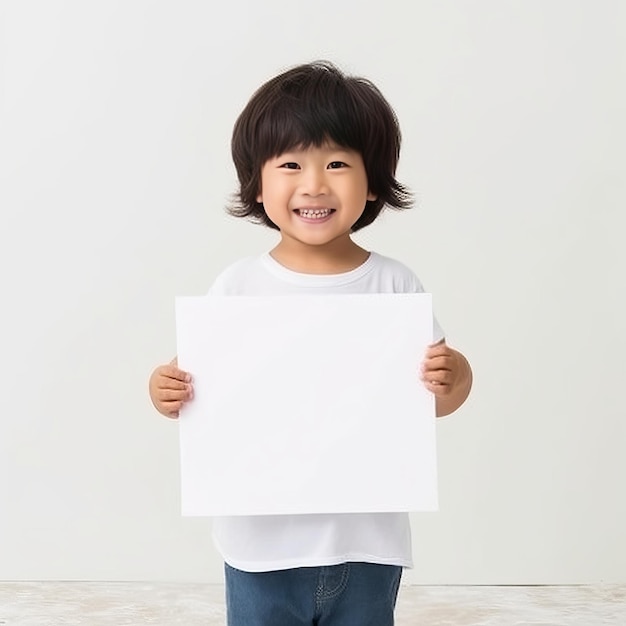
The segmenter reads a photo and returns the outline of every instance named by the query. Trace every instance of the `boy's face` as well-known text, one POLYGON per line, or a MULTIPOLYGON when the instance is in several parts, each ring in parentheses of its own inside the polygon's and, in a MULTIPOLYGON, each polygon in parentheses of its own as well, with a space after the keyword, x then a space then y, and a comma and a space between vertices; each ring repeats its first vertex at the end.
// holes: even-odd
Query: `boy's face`
POLYGON ((256 200, 263 204, 267 215, 280 230, 283 239, 295 244, 319 246, 349 240, 352 227, 361 215, 368 200, 375 200, 376 196, 370 193, 361 153, 329 143, 322 146, 303 149, 293 149, 265 162, 261 172, 261 189, 256 200))

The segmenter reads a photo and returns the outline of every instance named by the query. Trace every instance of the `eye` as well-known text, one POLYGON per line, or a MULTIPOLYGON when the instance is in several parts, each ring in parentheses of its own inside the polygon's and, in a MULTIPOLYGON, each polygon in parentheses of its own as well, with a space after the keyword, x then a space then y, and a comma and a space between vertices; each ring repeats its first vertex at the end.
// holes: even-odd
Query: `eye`
POLYGON ((338 169, 342 168, 347 167, 347 164, 341 161, 334 161, 330 163, 329 162, 328 169, 338 169))
POLYGON ((282 168, 294 170, 299 169, 299 167, 298 163, 294 162, 287 162, 280 165, 280 168, 282 168))

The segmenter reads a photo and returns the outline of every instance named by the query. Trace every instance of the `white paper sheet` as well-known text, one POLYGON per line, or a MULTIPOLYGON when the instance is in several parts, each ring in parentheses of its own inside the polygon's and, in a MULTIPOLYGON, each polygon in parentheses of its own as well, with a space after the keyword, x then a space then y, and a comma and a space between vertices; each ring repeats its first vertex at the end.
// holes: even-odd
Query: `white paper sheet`
POLYGON ((437 491, 434 399, 419 379, 419 368, 427 345, 433 341, 431 294, 370 294, 364 295, 249 297, 245 296, 177 297, 176 316, 179 367, 193 374, 195 397, 180 414, 181 488, 183 516, 411 511, 429 511, 437 509, 437 491))

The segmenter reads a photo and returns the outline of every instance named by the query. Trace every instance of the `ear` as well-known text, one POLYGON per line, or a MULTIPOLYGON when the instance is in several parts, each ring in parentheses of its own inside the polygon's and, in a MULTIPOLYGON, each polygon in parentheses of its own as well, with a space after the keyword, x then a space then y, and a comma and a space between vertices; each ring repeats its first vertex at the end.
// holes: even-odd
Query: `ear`
POLYGON ((378 199, 378 195, 376 194, 374 194, 370 191, 368 191, 368 193, 367 198, 366 196, 367 201, 375 201, 378 199))
POLYGON ((262 198, 262 194, 263 193, 259 192, 256 197, 256 201, 261 204, 263 203, 262 198))

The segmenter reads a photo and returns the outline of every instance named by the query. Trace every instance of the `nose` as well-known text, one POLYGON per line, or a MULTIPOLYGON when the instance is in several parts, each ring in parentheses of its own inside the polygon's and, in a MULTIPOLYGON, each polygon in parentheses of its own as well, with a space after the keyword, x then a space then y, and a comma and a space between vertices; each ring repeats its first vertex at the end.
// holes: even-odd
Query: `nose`
POLYGON ((324 170, 320 170, 316 168, 310 168, 303 173, 302 182, 302 193, 312 197, 324 195, 328 194, 329 188, 324 170))

